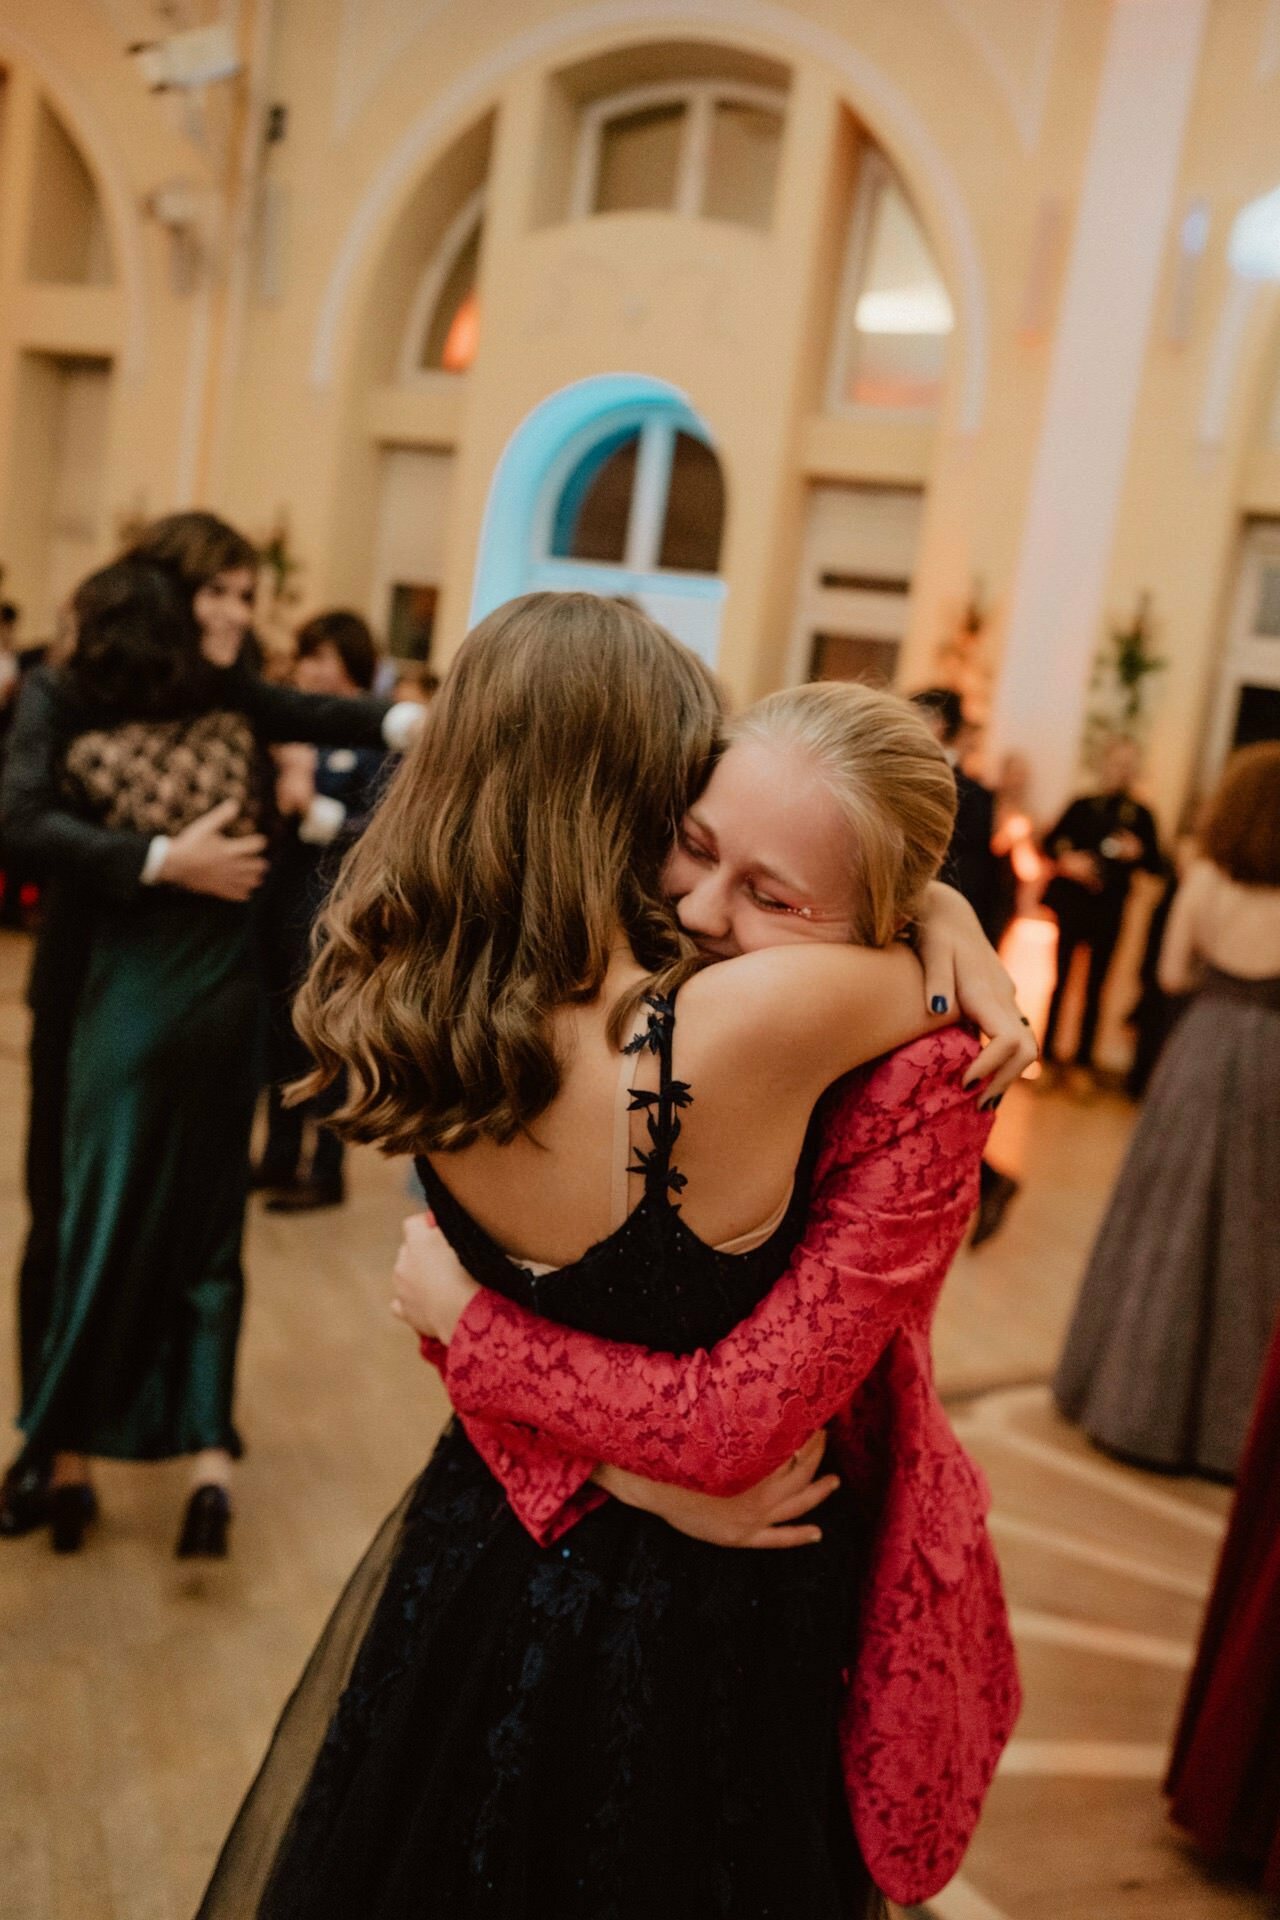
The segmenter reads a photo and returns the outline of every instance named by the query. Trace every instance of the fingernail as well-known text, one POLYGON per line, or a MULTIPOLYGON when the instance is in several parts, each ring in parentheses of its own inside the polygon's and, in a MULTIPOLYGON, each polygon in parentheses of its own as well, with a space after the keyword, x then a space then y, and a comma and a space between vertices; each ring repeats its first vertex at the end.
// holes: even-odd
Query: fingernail
POLYGON ((949 1007, 948 999, 941 995, 934 995, 931 1001, 931 1012, 939 1015, 947 1012, 949 1007))

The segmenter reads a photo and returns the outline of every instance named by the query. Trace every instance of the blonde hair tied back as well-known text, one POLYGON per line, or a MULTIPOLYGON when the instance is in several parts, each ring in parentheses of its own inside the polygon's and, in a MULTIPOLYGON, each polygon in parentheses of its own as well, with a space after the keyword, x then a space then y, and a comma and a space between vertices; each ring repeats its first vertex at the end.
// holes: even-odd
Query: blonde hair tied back
POLYGON ((913 706, 896 695, 858 683, 826 682, 784 689, 759 701, 734 723, 731 737, 797 746, 808 753, 824 773, 850 829, 853 943, 884 947, 912 927, 921 912, 925 887, 937 876, 953 833, 956 810, 956 781, 942 749, 913 706))

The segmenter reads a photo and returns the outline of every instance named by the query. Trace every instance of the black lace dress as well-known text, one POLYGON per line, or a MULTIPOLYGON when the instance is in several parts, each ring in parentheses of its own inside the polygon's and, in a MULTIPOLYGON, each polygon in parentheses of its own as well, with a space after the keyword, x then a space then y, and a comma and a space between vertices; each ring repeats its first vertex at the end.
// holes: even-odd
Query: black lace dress
MULTIPOLYGON (((456 1422, 355 1573, 290 1703, 221 1857, 198 1920, 610 1920, 857 1920, 878 1909, 851 1831, 836 1744, 842 1670, 850 1663, 864 1541, 843 1490, 824 1505, 822 1545, 776 1553, 720 1549, 690 1540, 652 1517, 608 1501, 547 1549, 533 1542, 456 1422)), ((722 1255, 682 1224, 672 1149, 690 1090, 671 1075, 672 1006, 657 1002, 643 1038, 659 1059, 658 1089, 631 1096, 649 1111, 644 1197, 622 1226, 573 1265, 539 1277, 512 1263, 455 1201, 427 1163, 419 1168, 437 1218, 475 1278, 540 1312, 600 1335, 682 1352, 713 1344, 752 1310, 784 1268, 804 1220, 813 1135, 785 1219, 753 1253, 722 1255)))

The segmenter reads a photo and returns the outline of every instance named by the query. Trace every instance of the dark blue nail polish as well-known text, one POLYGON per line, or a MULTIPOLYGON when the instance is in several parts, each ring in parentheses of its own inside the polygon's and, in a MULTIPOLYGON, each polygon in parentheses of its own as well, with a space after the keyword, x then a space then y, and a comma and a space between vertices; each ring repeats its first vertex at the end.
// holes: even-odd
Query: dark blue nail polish
POLYGON ((949 1007, 948 999, 941 995, 934 995, 931 1001, 931 1011, 935 1014, 940 1015, 946 1013, 949 1007))

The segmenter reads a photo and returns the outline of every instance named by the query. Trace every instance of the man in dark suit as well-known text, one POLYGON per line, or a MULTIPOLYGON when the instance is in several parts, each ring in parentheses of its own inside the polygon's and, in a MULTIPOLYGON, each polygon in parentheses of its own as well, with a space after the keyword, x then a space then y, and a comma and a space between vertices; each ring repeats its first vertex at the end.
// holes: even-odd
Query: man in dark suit
POLYGON ((1135 742, 1119 737, 1111 741, 1104 754, 1099 792, 1075 798, 1045 837, 1044 848, 1056 868, 1043 898, 1059 922, 1056 974, 1042 1050, 1047 1067, 1053 1064, 1056 1032, 1074 954, 1081 945, 1089 950, 1089 972, 1074 1066, 1088 1088, 1104 988, 1119 937, 1134 872, 1141 870, 1159 876, 1164 870, 1154 816, 1131 792, 1140 766, 1135 742))
MULTIPOLYGON (((999 857, 991 850, 995 827, 995 794, 961 767, 960 760, 967 724, 961 696, 952 688, 932 687, 912 696, 912 700, 944 749, 956 780, 958 812, 941 877, 969 900, 987 937, 995 944, 1002 930, 1001 871, 999 857)), ((980 1201, 971 1244, 975 1249, 998 1231, 1009 1205, 1021 1188, 1019 1182, 984 1159, 980 1168, 980 1201)))

